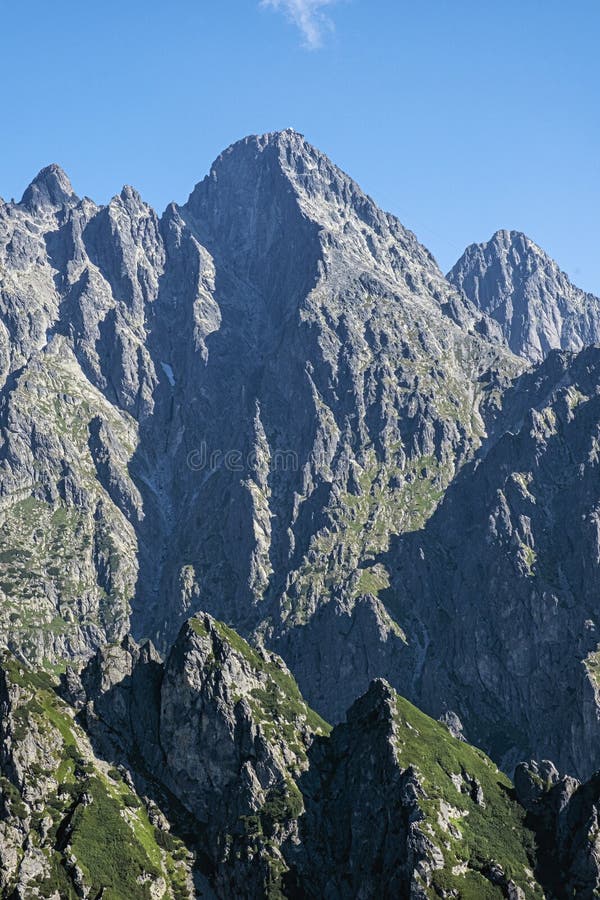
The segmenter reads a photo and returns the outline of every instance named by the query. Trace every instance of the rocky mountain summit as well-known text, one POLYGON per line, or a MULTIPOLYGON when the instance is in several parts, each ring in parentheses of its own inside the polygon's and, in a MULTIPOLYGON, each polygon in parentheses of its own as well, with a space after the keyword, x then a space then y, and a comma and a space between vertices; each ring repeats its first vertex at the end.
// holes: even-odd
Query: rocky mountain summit
MULTIPOLYGON (((160 220, 130 187, 103 208, 75 196, 64 173, 52 166, 40 173, 19 203, 0 208, 0 286, 3 329, 0 484, 4 533, 0 612, 5 643, 37 662, 85 656, 130 630, 166 649, 186 617, 201 607, 249 632, 256 631, 292 661, 324 643, 331 662, 330 672, 310 664, 316 679, 304 688, 329 713, 332 683, 347 664, 345 634, 355 619, 357 640, 377 647, 383 634, 390 653, 400 634, 368 587, 379 571, 358 576, 359 562, 386 548, 389 534, 420 526, 484 434, 484 409, 519 366, 498 341, 490 321, 448 285, 431 256, 395 218, 381 212, 352 181, 294 131, 244 140, 223 154, 183 207, 170 206, 160 220)), ((338 715, 380 670, 377 662, 366 664, 337 706, 338 715)))
POLYGON ((470 247, 446 279, 418 239, 298 133, 290 130, 244 139, 223 152, 183 205, 171 204, 161 217, 129 186, 104 207, 76 195, 65 173, 55 164, 41 171, 18 202, 0 203, 0 564, 1 726, 0 888, 7 897, 538 897, 598 896, 596 771, 600 769, 598 457, 600 418, 599 300, 576 289, 552 260, 522 234, 499 231, 488 244, 470 247))
POLYGON ((509 346, 514 353, 533 363, 540 363, 552 349, 577 351, 586 346, 600 344, 600 298, 585 292, 573 285, 567 276, 545 252, 524 234, 516 231, 499 230, 487 243, 470 245, 448 274, 448 280, 481 310, 493 318, 498 323, 509 346))

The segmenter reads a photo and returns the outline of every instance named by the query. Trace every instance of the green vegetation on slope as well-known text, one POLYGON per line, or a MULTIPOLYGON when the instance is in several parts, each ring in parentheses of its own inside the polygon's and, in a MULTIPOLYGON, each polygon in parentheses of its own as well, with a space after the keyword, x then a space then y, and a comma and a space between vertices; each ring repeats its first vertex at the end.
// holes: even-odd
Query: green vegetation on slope
MULTIPOLYGON (((293 577, 292 584, 284 599, 284 606, 291 622, 300 623, 306 622, 315 608, 341 584, 346 583, 353 597, 368 593, 378 596, 389 588, 389 575, 381 564, 369 564, 380 554, 388 550, 391 536, 420 529, 436 508, 453 474, 453 465, 443 464, 432 455, 418 457, 403 462, 401 445, 390 448, 390 459, 386 463, 377 459, 374 452, 370 452, 358 480, 356 493, 342 493, 328 511, 331 519, 330 527, 319 532, 312 539, 307 557, 293 577)), ((390 619, 390 626, 400 637, 404 637, 401 628, 390 619)))
MULTIPOLYGON (((0 778, 0 793, 8 818, 23 828, 29 827, 29 841, 42 861, 44 873, 36 878, 36 888, 44 898, 54 895, 74 900, 79 894, 75 887, 76 877, 80 878, 91 896, 102 896, 108 900, 150 900, 157 897, 187 897, 186 876, 181 860, 186 855, 184 845, 168 833, 163 834, 151 825, 142 802, 114 769, 96 759, 84 733, 74 720, 72 710, 58 697, 51 677, 46 673, 29 669, 6 651, 1 662, 4 684, 10 698, 10 712, 4 724, 13 757, 24 771, 25 792, 7 777, 9 770, 0 778), (39 796, 33 801, 32 790, 39 796)), ((13 874, 13 883, 18 876, 18 869, 13 874)))
MULTIPOLYGON (((257 712, 259 721, 271 733, 266 735, 271 738, 280 732, 280 736, 287 741, 292 741, 292 731, 296 731, 299 720, 305 720, 310 730, 317 734, 328 734, 332 727, 307 705, 293 676, 279 665, 275 656, 265 658, 234 630, 221 622, 214 621, 214 626, 221 639, 227 642, 232 649, 245 658, 258 675, 266 677, 267 681, 264 689, 256 689, 251 693, 254 700, 253 711, 257 712)), ((191 620, 190 624, 196 632, 208 634, 201 620, 197 618, 191 620)))
POLYGON ((425 794, 419 801, 434 843, 443 850, 445 866, 434 873, 435 898, 445 891, 464 900, 481 900, 505 896, 499 886, 492 884, 488 876, 490 865, 495 864, 507 879, 511 879, 530 897, 542 897, 541 889, 533 882, 533 834, 525 827, 525 810, 514 800, 511 782, 483 752, 454 738, 443 725, 439 724, 401 697, 397 697, 395 721, 397 728, 396 744, 398 761, 403 768, 412 766, 416 769, 425 794))
POLYGON ((70 822, 70 850, 75 855, 87 886, 95 897, 100 891, 107 900, 120 900, 125 897, 144 899, 151 897, 150 884, 162 878, 160 849, 153 843, 153 835, 149 826, 146 834, 141 833, 143 828, 138 822, 133 828, 123 817, 122 809, 102 778, 94 776, 85 783, 82 799, 76 807, 70 822))

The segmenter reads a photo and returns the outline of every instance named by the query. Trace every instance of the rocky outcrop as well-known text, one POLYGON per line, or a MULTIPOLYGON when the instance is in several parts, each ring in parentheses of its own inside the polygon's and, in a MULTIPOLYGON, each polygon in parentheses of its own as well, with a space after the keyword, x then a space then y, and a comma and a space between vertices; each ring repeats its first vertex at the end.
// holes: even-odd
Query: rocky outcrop
POLYGON ((585 292, 573 285, 568 277, 544 251, 525 235, 516 231, 500 230, 487 243, 469 245, 464 254, 448 274, 448 280, 482 311, 498 323, 513 353, 537 364, 553 349, 577 351, 586 346, 600 344, 600 298, 585 292))
POLYGON ((533 846, 531 833, 524 823, 524 812, 512 797, 509 782, 484 755, 452 737, 443 725, 436 723, 399 696, 384 681, 375 681, 348 713, 346 723, 335 727, 330 738, 317 740, 310 753, 310 769, 300 782, 305 797, 306 813, 301 820, 301 848, 295 873, 301 896, 350 898, 455 896, 542 897, 541 890, 532 873, 533 846))
POLYGON ((40 672, 34 672, 9 654, 4 654, 0 666, 0 891, 3 897, 69 900, 109 895, 138 900, 180 899, 199 895, 193 890, 192 869, 193 858, 181 840, 170 834, 170 824, 147 800, 146 805, 131 787, 126 771, 117 769, 95 755, 87 735, 75 720, 75 711, 58 697, 51 678, 40 672))
POLYGON ((528 812, 527 823, 535 832, 539 849, 537 870, 548 896, 561 900, 575 896, 590 900, 600 894, 600 776, 596 774, 584 784, 569 776, 561 777, 552 763, 545 761, 540 764, 533 762, 518 765, 515 774, 515 785, 518 798, 528 812))
POLYGON ((325 735, 330 727, 306 706, 293 679, 280 659, 248 644, 228 627, 204 614, 186 623, 164 665, 149 642, 140 647, 131 637, 100 649, 79 674, 70 668, 61 679, 60 697, 51 678, 5 654, 0 671, 0 724, 2 743, 0 762, 0 878, 3 897, 95 897, 104 892, 125 898, 240 897, 278 896, 287 866, 280 847, 289 840, 297 844, 303 801, 296 782, 308 765, 308 752, 315 735, 325 735))
POLYGON ((544 895, 532 871, 540 867, 533 838, 531 810, 542 796, 517 784, 523 805, 517 803, 510 783, 493 762, 403 699, 385 681, 376 680, 333 731, 306 706, 283 661, 248 643, 223 624, 202 613, 184 625, 167 660, 162 664, 149 644, 140 647, 130 638, 99 651, 79 675, 71 670, 62 679, 61 693, 76 705, 70 708, 58 697, 51 681, 6 656, 3 663, 0 834, 0 872, 5 892, 17 885, 15 896, 92 896, 112 890, 114 877, 121 878, 117 892, 122 897, 377 897, 484 896, 492 898, 540 898, 544 895))
POLYGON ((306 707, 293 679, 280 659, 259 649, 253 649, 227 627, 203 615, 185 625, 166 662, 160 700, 160 738, 165 757, 165 784, 206 828, 207 843, 218 870, 216 881, 221 896, 260 895, 262 891, 274 890, 286 865, 278 849, 283 841, 297 836, 297 818, 302 810, 302 799, 294 780, 307 767, 307 750, 316 734, 327 732, 327 725, 306 707))
POLYGON ((164 798, 171 798, 165 807, 186 830, 193 830, 202 871, 209 872, 213 889, 222 897, 275 895, 287 867, 280 848, 285 841, 297 842, 297 820, 304 806, 296 781, 309 764, 307 754, 314 737, 329 732, 328 725, 306 706, 290 673, 280 659, 259 648, 253 648, 228 627, 203 613, 184 625, 164 665, 160 663, 151 645, 138 646, 131 638, 97 653, 77 679, 73 674, 63 680, 66 692, 75 699, 98 754, 130 768, 135 784, 164 808, 164 798), (81 687, 86 697, 80 702, 81 687))

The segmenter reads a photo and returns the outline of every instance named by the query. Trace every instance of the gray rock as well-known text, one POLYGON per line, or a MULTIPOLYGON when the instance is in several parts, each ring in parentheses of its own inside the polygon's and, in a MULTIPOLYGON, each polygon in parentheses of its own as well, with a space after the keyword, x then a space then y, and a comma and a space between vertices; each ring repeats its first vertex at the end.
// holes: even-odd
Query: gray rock
MULTIPOLYGON (((139 752, 153 770, 165 759, 158 714, 139 697, 163 691, 161 662, 147 640, 165 657, 187 619, 201 608, 284 657, 311 706, 335 721, 381 675, 434 716, 459 716, 467 738, 486 748, 508 771, 525 755, 550 756, 564 769, 586 778, 597 766, 596 506, 597 350, 551 355, 541 367, 526 374, 501 337, 529 360, 554 345, 572 347, 595 339, 594 302, 569 287, 554 265, 525 239, 501 233, 485 252, 471 251, 448 282, 417 239, 299 134, 291 131, 244 139, 221 155, 181 208, 171 204, 161 218, 128 186, 104 208, 74 195, 64 173, 53 166, 38 175, 20 202, 0 205, 0 641, 30 661, 92 663, 83 671, 89 730, 109 755, 139 752), (500 266, 503 306, 496 319, 492 288, 500 266), (531 317, 524 331, 513 314, 517 308, 531 317)), ((252 714, 239 708, 239 730, 253 733, 252 714)), ((80 687, 70 675, 66 694, 80 706, 80 687)), ((248 771, 248 795, 257 787, 248 771)))
POLYGON ((428 251, 393 217, 381 211, 352 180, 294 131, 244 139, 222 154, 183 207, 169 206, 161 220, 129 186, 103 208, 74 196, 65 175, 53 166, 38 175, 19 203, 0 206, 0 506, 0 552, 11 562, 0 580, 0 638, 32 660, 87 659, 104 643, 119 642, 128 630, 166 652, 187 617, 201 608, 253 634, 287 658, 311 703, 338 718, 375 675, 392 675, 403 634, 378 595, 390 578, 374 557, 388 546, 389 534, 421 527, 454 476, 484 436, 484 409, 521 365, 504 349, 491 321, 448 284, 428 251))
POLYGON ((592 347, 575 356, 553 352, 539 369, 522 376, 504 396, 503 410, 474 462, 462 470, 423 530, 397 539, 387 561, 395 569, 388 604, 407 637, 392 683, 436 718, 450 708, 460 717, 467 739, 484 749, 508 771, 522 758, 553 758, 560 768, 587 779, 598 767, 597 604, 598 526, 597 432, 600 413, 598 386, 600 351, 592 347))
POLYGON ((448 275, 448 280, 482 311, 496 321, 513 352, 534 363, 539 362, 553 349, 576 351, 593 344, 600 344, 600 298, 577 288, 546 253, 521 232, 501 230, 495 233, 488 243, 470 245, 448 275))

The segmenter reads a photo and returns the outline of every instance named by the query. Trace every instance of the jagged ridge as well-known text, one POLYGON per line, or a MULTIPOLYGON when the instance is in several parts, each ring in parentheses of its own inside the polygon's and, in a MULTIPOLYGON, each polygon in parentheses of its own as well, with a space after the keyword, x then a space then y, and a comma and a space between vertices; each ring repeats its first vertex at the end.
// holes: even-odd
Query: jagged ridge
MULTIPOLYGON (((491 761, 402 699, 384 681, 376 681, 333 731, 306 707, 282 661, 251 646, 230 629, 204 614, 186 623, 164 665, 149 644, 141 648, 129 638, 98 653, 78 676, 72 669, 63 678, 62 692, 74 709, 58 698, 49 681, 6 656, 2 668, 5 716, 1 790, 3 801, 0 877, 7 893, 17 884, 27 897, 98 893, 121 898, 208 896, 305 896, 378 897, 387 892, 419 899, 454 890, 461 897, 542 897, 542 891, 532 872, 536 864, 532 833, 508 781, 491 761), (25 856, 12 851, 29 834, 25 856)), ((585 873, 597 884, 597 871, 589 859, 585 873)))

